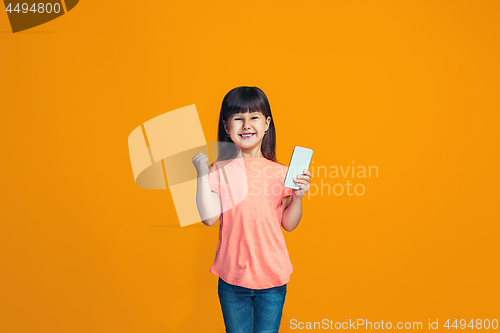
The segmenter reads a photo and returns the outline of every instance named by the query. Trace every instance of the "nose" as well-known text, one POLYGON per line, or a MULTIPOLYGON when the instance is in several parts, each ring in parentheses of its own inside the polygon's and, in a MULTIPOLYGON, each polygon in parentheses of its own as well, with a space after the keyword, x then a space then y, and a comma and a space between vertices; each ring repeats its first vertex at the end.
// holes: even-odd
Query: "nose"
POLYGON ((246 129, 250 129, 249 121, 245 119, 244 121, 243 128, 243 129, 248 130, 246 129))

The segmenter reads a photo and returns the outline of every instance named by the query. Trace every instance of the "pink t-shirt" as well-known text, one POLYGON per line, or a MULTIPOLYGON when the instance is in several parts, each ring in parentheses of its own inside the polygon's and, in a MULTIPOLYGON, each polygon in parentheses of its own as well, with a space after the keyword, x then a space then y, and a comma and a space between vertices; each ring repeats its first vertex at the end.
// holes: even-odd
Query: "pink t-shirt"
POLYGON ((208 176, 211 190, 221 194, 222 212, 220 220, 219 237, 214 263, 209 272, 218 276, 228 283, 251 289, 265 289, 283 285, 288 282, 293 269, 286 246, 281 228, 282 216, 282 198, 292 194, 292 189, 283 186, 284 181, 288 167, 262 157, 260 158, 239 158, 215 163, 208 176))

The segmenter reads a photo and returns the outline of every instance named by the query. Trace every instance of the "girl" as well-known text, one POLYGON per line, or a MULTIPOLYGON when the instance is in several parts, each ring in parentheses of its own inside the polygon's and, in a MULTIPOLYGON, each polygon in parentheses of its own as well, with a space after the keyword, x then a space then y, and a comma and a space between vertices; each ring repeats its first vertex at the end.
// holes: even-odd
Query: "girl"
POLYGON ((219 150, 217 159, 209 168, 207 155, 200 152, 192 158, 198 174, 196 199, 198 210, 205 226, 213 226, 220 218, 219 239, 214 262, 210 272, 218 276, 218 291, 226 332, 278 332, 290 275, 293 271, 281 227, 289 232, 295 229, 300 221, 302 213, 302 198, 309 189, 311 174, 307 170, 293 181, 301 190, 293 190, 283 185, 287 167, 276 160, 276 133, 268 99, 262 90, 256 87, 241 86, 233 89, 227 93, 223 100, 219 119, 218 132, 219 150))

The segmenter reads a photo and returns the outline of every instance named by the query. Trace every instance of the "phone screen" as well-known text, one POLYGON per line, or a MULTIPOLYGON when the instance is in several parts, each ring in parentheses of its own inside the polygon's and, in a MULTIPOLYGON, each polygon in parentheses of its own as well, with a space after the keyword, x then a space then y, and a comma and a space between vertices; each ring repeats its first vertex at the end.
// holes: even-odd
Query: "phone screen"
POLYGON ((303 170, 308 170, 312 157, 313 153, 313 149, 303 148, 305 147, 296 146, 294 149, 288 169, 284 184, 285 187, 291 188, 296 190, 301 189, 292 181, 297 176, 303 174, 303 170))

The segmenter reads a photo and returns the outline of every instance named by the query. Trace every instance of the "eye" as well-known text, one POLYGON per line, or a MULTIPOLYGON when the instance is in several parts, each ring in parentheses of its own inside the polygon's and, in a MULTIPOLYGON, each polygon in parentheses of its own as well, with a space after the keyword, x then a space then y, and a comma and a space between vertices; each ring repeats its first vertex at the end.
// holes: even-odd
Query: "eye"
MULTIPOLYGON (((259 119, 259 117, 257 116, 255 116, 250 119, 259 119)), ((234 118, 234 120, 241 120, 241 118, 234 118)))

